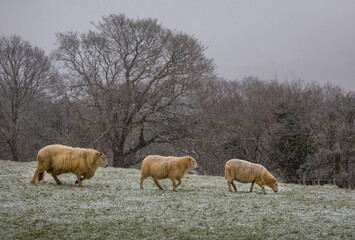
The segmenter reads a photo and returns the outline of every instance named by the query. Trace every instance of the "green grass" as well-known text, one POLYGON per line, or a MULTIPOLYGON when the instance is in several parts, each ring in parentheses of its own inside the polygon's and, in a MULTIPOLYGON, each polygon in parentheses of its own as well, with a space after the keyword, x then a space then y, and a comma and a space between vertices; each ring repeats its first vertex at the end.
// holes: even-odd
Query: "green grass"
POLYGON ((145 181, 143 191, 139 189, 140 171, 135 169, 99 168, 91 180, 83 182, 83 188, 74 185, 75 176, 70 174, 58 176, 65 184, 57 186, 51 176, 47 173, 43 181, 35 185, 29 184, 36 167, 35 162, 23 163, 0 161, 0 239, 355 239, 355 192, 329 185, 319 186, 308 186, 289 184, 280 184, 278 194, 266 187, 268 194, 264 195, 259 187, 255 185, 253 193, 248 193, 251 184, 237 184, 240 193, 228 193, 225 179, 221 177, 189 175, 185 175, 177 193, 173 192, 170 180, 161 180, 164 190, 159 190, 150 178, 145 181))

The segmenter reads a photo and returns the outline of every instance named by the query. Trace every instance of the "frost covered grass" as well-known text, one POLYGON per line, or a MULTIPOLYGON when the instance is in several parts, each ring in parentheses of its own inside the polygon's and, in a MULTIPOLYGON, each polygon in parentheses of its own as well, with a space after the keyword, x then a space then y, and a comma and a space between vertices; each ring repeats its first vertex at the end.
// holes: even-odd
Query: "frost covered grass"
POLYGON ((46 174, 43 181, 34 185, 30 182, 36 167, 36 162, 22 163, 0 160, 0 239, 348 239, 355 238, 355 192, 329 185, 319 186, 307 186, 288 184, 280 184, 278 194, 266 187, 268 195, 263 195, 259 187, 255 185, 253 193, 248 193, 251 184, 237 184, 239 193, 228 193, 225 179, 221 177, 189 175, 185 175, 177 193, 173 192, 170 180, 160 181, 165 190, 160 191, 149 177, 144 183, 145 190, 139 190, 140 171, 135 169, 99 168, 93 179, 83 182, 83 188, 73 185, 76 179, 73 174, 59 175, 64 185, 57 185, 50 175, 46 174))

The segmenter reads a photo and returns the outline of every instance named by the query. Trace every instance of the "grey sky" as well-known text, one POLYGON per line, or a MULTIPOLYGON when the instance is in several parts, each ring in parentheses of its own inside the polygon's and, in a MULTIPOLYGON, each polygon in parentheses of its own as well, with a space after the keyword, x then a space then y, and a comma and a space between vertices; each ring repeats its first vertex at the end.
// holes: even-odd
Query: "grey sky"
POLYGON ((35 45, 45 49, 47 53, 54 49, 55 37, 56 32, 76 31, 83 32, 93 27, 89 22, 98 22, 103 16, 113 13, 123 13, 130 17, 148 17, 157 18, 161 24, 169 28, 185 32, 193 35, 208 47, 206 54, 209 58, 214 58, 219 76, 232 80, 241 79, 246 76, 256 76, 263 80, 276 79, 280 81, 287 79, 301 79, 308 82, 316 81, 323 85, 328 82, 338 85, 349 91, 355 91, 355 1, 351 0, 266 0, 262 1, 246 0, 242 1, 234 0, 181 0, 177 1, 159 0, 48 0, 0 0, 0 35, 18 34, 35 45))

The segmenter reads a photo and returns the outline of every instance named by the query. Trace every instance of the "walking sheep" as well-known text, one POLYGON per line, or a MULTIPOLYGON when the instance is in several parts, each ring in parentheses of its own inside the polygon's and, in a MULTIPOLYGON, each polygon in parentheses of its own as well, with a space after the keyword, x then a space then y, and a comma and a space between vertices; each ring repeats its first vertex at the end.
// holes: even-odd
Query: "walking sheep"
POLYGON ((266 168, 259 164, 255 164, 244 160, 232 159, 227 162, 225 166, 225 177, 227 180, 228 188, 231 193, 231 184, 236 192, 238 190, 233 182, 233 180, 243 183, 252 183, 251 185, 250 192, 252 192, 253 187, 255 183, 259 185, 262 189, 265 195, 267 193, 262 185, 266 185, 271 188, 274 192, 278 192, 278 184, 275 178, 266 168))
POLYGON ((166 157, 155 155, 149 155, 144 159, 142 163, 141 170, 140 189, 143 189, 143 182, 146 178, 151 177, 153 178, 154 182, 158 187, 159 189, 163 189, 157 180, 160 179, 164 179, 169 178, 172 182, 173 187, 173 191, 176 192, 176 188, 181 184, 181 179, 184 175, 189 169, 197 169, 197 164, 195 159, 189 156, 181 157, 166 157), (175 180, 177 180, 179 184, 175 184, 175 180))
POLYGON ((31 182, 34 184, 38 179, 38 182, 43 180, 45 171, 51 174, 58 185, 63 183, 56 177, 61 174, 70 173, 74 173, 77 177, 77 182, 81 188, 83 180, 92 178, 94 176, 95 172, 99 166, 106 167, 108 166, 108 162, 106 157, 104 154, 93 149, 77 148, 72 148, 67 146, 61 145, 50 145, 43 148, 38 152, 37 159, 37 168, 31 182))

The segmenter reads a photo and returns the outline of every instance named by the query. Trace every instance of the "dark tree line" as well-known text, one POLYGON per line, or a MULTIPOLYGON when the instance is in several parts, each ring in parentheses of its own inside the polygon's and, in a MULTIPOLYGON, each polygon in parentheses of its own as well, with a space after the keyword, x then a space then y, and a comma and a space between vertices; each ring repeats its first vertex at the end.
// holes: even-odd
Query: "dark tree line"
POLYGON ((355 187, 355 94, 332 85, 320 86, 315 83, 308 84, 298 80, 281 83, 277 81, 262 81, 254 77, 249 77, 239 81, 229 81, 215 77, 213 60, 206 58, 204 54, 205 48, 196 38, 187 34, 170 30, 157 23, 156 19, 130 19, 123 15, 110 15, 94 26, 95 30, 84 33, 70 32, 57 34, 57 49, 48 57, 43 51, 31 45, 18 36, 0 37, 0 159, 27 161, 34 160, 38 150, 45 145, 59 143, 74 146, 95 148, 106 153, 112 165, 118 167, 131 167, 137 165, 148 154, 177 155, 191 155, 198 160, 201 174, 223 175, 225 161, 234 158, 244 159, 263 164, 282 180, 292 182, 298 179, 310 181, 331 180, 345 187, 355 187))
POLYGON ((283 83, 275 81, 265 82, 252 77, 239 81, 214 80, 207 84, 199 97, 198 125, 200 136, 193 133, 197 130, 192 128, 192 136, 197 137, 193 141, 197 145, 201 159, 208 159, 205 164, 208 173, 223 175, 223 166, 226 159, 234 158, 249 159, 269 167, 276 175, 282 177, 285 182, 293 182, 298 179, 312 181, 318 181, 329 180, 345 186, 354 186, 355 180, 355 96, 354 92, 346 92, 335 86, 329 85, 322 87, 315 83, 307 84, 301 81, 294 81, 283 83))

